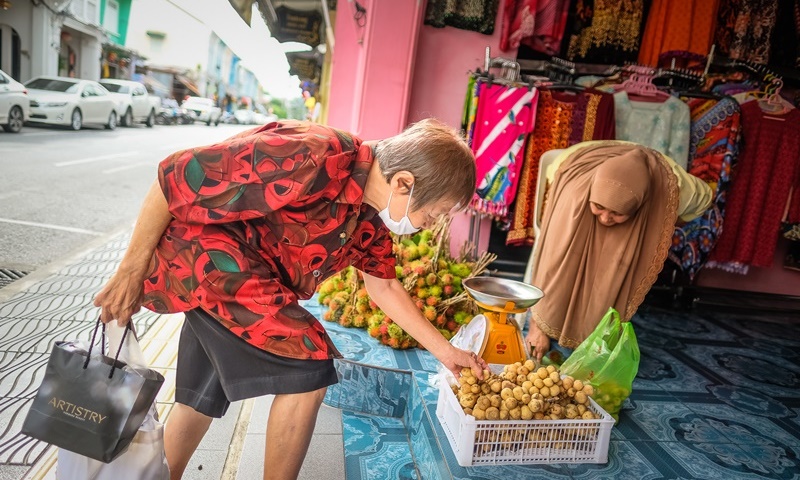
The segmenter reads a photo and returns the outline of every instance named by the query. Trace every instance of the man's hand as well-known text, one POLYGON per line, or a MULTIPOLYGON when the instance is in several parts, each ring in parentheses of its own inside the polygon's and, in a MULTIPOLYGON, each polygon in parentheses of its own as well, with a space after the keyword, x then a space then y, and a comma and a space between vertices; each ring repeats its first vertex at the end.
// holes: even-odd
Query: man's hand
POLYGON ((137 275, 132 275, 119 270, 111 278, 94 299, 94 305, 101 308, 100 319, 104 324, 116 319, 120 326, 125 326, 131 319, 132 315, 140 310, 143 300, 143 280, 137 275))
POLYGON ((438 358, 447 369, 451 371, 456 379, 460 378, 462 368, 470 368, 477 379, 483 380, 483 370, 488 370, 488 365, 484 359, 472 352, 453 347, 438 358))

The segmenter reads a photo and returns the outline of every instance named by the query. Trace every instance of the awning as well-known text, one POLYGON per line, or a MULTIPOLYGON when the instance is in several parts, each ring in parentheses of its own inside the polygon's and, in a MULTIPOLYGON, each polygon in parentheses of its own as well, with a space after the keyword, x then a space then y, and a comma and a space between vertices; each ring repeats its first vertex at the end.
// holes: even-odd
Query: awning
POLYGON ((136 75, 133 80, 139 81, 145 85, 149 91, 158 96, 168 98, 171 94, 171 89, 153 77, 149 75, 136 75))
POLYGON ((175 78, 196 96, 202 96, 198 88, 191 79, 183 75, 176 75, 175 78))

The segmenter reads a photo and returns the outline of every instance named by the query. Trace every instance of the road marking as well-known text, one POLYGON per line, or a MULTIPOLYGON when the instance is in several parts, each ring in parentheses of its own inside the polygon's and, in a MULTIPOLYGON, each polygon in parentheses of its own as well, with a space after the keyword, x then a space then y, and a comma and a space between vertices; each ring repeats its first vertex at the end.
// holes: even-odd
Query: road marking
POLYGON ((150 162, 136 162, 138 163, 130 164, 126 165, 102 171, 103 174, 110 174, 125 170, 136 168, 144 166, 148 166, 152 167, 154 163, 150 162))
POLYGON ((139 153, 137 150, 132 152, 127 152, 87 158, 80 159, 69 161, 55 163, 54 166, 59 167, 70 166, 74 165, 106 160, 126 157, 138 155, 139 153))
POLYGON ((64 231, 74 233, 78 233, 96 236, 102 235, 102 233, 78 228, 68 227, 50 224, 41 223, 24 221, 9 219, 0 218, 0 222, 14 224, 37 227, 47 229, 64 231))
POLYGON ((170 150, 175 151, 182 150, 196 146, 197 145, 191 145, 187 146, 185 142, 181 143, 162 146, 159 147, 159 150, 170 150))

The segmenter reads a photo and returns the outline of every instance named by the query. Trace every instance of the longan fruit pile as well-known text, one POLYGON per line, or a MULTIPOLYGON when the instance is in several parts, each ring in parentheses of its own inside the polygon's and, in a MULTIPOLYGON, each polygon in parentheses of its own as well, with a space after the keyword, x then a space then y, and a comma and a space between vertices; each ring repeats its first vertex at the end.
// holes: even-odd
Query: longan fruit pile
POLYGON ((567 375, 562 379, 557 369, 553 365, 536 369, 533 360, 505 365, 502 373, 494 374, 487 370, 483 371, 483 380, 478 380, 469 368, 462 369, 459 385, 453 385, 452 388, 465 414, 471 415, 478 420, 546 420, 580 419, 589 420, 601 418, 588 408, 590 398, 594 392, 592 386, 567 375))

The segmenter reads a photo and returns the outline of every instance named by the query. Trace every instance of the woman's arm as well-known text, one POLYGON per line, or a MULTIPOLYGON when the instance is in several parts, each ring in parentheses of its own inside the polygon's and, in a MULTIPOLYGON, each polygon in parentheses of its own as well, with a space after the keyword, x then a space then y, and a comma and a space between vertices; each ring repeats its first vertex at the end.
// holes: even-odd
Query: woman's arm
POLYGON ((366 274, 362 272, 366 288, 371 298, 383 311, 390 318, 427 349, 440 361, 458 378, 462 367, 470 367, 477 378, 482 378, 482 370, 489 367, 482 358, 467 351, 456 348, 448 342, 434 326, 426 320, 404 288, 397 279, 383 279, 366 274))
POLYGON ((172 218, 166 200, 157 181, 152 184, 145 198, 134 229, 130 243, 116 272, 94 299, 94 305, 101 308, 100 320, 106 323, 115 319, 122 325, 126 325, 130 320, 132 315, 140 309, 142 303, 143 283, 148 273, 153 253, 162 235, 172 218))

